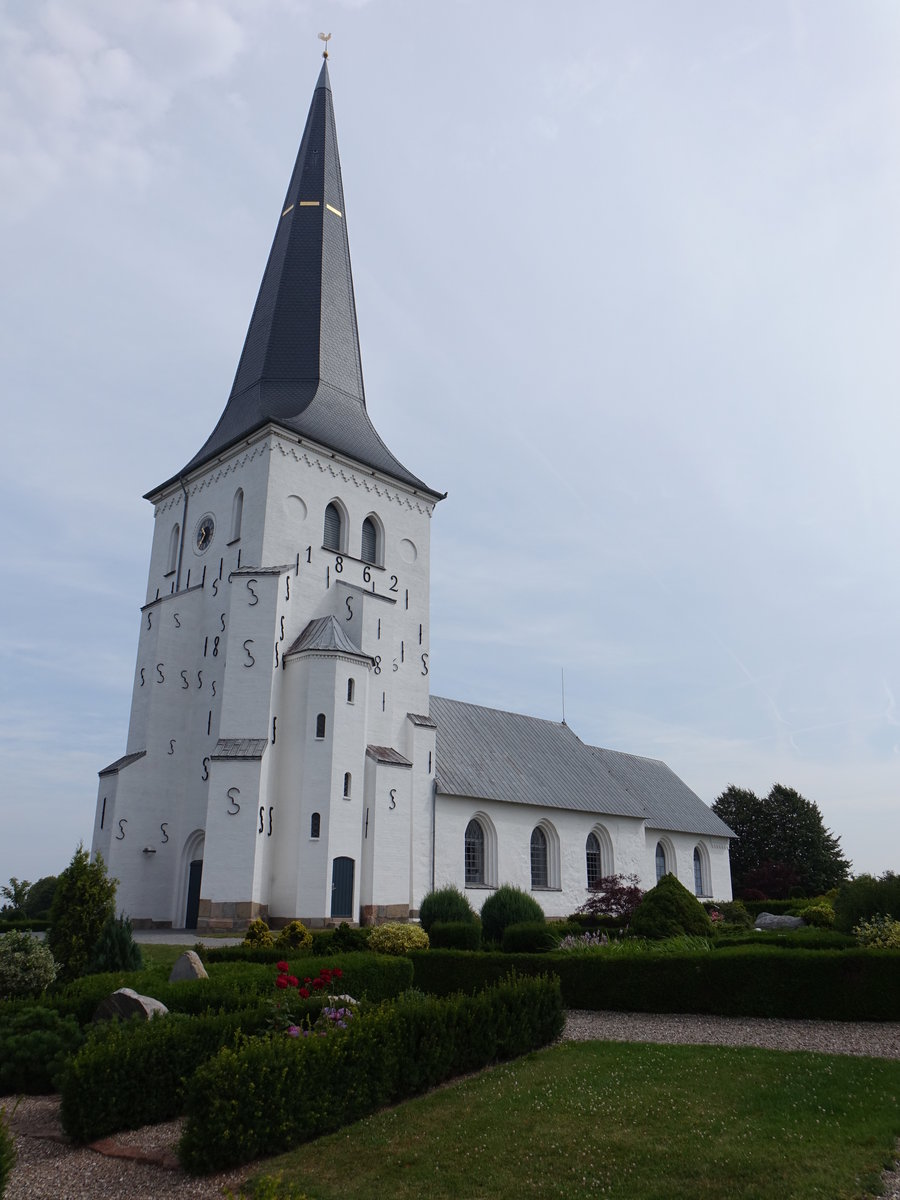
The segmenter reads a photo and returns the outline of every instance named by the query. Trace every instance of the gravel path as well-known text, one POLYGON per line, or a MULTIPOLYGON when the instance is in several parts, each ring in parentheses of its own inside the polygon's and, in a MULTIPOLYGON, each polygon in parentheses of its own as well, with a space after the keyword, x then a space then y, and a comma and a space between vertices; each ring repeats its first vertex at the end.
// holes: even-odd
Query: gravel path
MULTIPOLYGON (((220 1200, 226 1188, 237 1195, 242 1180, 260 1165, 200 1179, 186 1175, 177 1167, 173 1152, 182 1126, 181 1120, 122 1133, 96 1144, 97 1149, 72 1147, 65 1143, 58 1120, 59 1097, 23 1097, 11 1118, 19 1155, 4 1200, 172 1200, 190 1197, 220 1200)), ((872 1024, 581 1011, 569 1011, 562 1040, 602 1040, 762 1047, 786 1051, 813 1051, 900 1059, 900 1023, 872 1024)), ((900 1160, 895 1170, 883 1174, 883 1200, 900 1200, 900 1160)), ((14 1101, 4 1101, 10 1110, 14 1101)))

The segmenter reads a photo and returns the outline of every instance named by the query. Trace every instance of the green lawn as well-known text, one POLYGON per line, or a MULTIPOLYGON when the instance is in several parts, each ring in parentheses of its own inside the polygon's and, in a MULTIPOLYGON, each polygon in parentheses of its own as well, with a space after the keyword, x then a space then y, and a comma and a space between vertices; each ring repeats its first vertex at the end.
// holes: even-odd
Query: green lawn
POLYGON ((505 1065, 380 1114, 266 1163, 264 1176, 280 1173, 314 1200, 498 1200, 562 1197, 611 1197, 629 1200, 844 1200, 875 1189, 900 1131, 900 1063, 893 1061, 746 1049, 606 1043, 568 1043, 505 1065))
POLYGON ((191 948, 186 946, 154 943, 141 943, 140 946, 145 968, 156 967, 165 968, 166 972, 170 972, 175 962, 185 950, 191 948))

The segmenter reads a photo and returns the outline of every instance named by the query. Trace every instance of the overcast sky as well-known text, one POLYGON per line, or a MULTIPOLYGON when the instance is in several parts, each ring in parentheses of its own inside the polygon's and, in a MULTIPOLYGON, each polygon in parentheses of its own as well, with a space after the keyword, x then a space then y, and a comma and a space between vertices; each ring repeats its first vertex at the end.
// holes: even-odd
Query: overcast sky
POLYGON ((123 753, 153 522, 144 492, 172 475, 205 441, 226 401, 320 65, 317 31, 332 31, 330 61, 369 410, 382 437, 410 469, 447 495, 432 519, 432 686, 434 693, 559 720, 564 668, 567 721, 584 741, 663 759, 708 803, 730 783, 765 791, 777 780, 815 800, 858 872, 900 868, 900 553, 900 359, 900 9, 895 0, 567 0, 310 2, 282 0, 9 0, 0 10, 0 347, 6 432, 2 492, 5 578, 0 593, 3 785, 0 880, 59 872, 92 828, 98 770, 123 753))

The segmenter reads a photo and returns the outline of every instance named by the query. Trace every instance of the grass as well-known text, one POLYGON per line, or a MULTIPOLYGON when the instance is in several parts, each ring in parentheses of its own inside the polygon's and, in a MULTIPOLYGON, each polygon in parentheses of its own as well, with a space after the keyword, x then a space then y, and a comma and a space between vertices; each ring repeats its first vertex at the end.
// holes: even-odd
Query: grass
POLYGON ((153 943, 139 943, 145 968, 158 967, 164 969, 166 973, 170 972, 176 961, 189 947, 181 945, 176 945, 153 943))
POLYGON ((277 1174, 315 1200, 496 1200, 582 1196, 637 1200, 846 1200, 878 1188, 880 1171, 889 1164, 900 1127, 900 1062, 882 1060, 760 1050, 593 1042, 564 1044, 510 1063, 375 1116, 266 1163, 265 1173, 254 1178, 263 1188, 277 1174))

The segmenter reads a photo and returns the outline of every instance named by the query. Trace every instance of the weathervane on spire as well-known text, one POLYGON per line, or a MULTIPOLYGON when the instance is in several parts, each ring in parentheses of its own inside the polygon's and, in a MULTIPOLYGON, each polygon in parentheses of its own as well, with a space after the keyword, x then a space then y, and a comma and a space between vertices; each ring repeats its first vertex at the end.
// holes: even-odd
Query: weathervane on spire
POLYGON ((325 47, 323 51, 323 58, 327 60, 329 56, 327 46, 328 41, 331 39, 332 35, 330 32, 326 34, 326 33, 319 32, 317 37, 325 43, 325 47))

